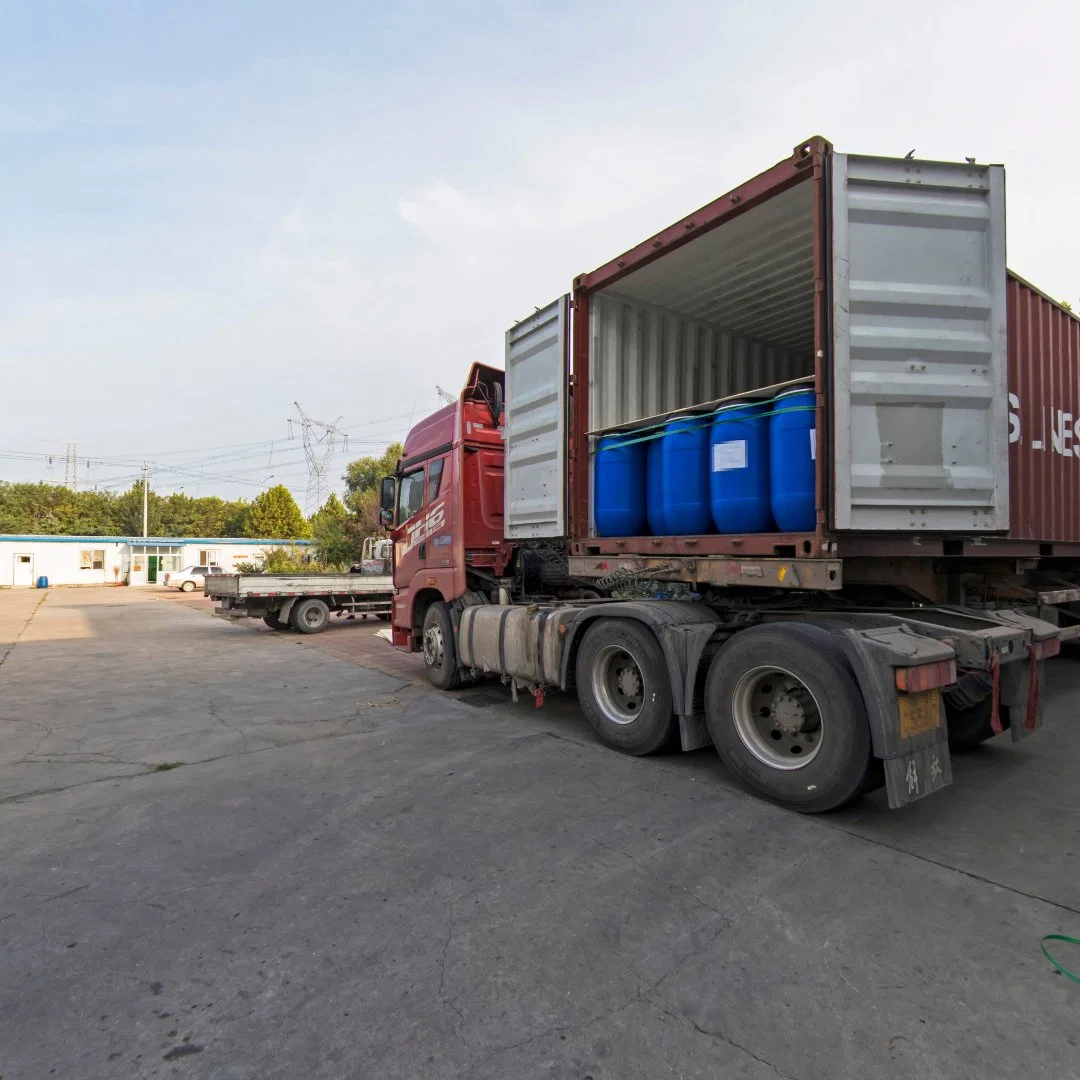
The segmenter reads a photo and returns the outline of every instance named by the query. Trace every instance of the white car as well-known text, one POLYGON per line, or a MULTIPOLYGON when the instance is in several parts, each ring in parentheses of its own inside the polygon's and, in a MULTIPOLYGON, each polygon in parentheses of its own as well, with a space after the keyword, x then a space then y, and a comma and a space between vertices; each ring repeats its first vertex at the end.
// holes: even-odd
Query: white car
POLYGON ((170 571, 164 572, 160 579, 160 584, 166 587, 178 589, 183 592, 190 592, 203 587, 205 578, 209 574, 220 574, 224 572, 219 565, 190 566, 178 571, 170 571))

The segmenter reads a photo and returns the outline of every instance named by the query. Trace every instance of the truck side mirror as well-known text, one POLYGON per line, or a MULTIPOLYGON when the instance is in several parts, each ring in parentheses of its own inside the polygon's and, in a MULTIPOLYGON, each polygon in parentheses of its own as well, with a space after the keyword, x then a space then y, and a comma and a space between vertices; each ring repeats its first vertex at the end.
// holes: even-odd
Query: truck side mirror
POLYGON ((390 527, 393 523, 394 509, 396 498, 396 481, 393 476, 382 478, 380 486, 380 510, 379 519, 381 524, 386 527, 390 527))

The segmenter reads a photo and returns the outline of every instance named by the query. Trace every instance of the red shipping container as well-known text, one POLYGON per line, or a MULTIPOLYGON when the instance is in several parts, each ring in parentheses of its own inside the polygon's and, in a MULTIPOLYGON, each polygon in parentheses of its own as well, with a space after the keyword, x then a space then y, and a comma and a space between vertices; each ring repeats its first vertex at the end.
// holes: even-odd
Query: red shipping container
MULTIPOLYGON (((1007 286, 1008 316, 1010 478, 1010 539, 1080 546, 1080 319, 1015 274, 1010 273, 1007 286)), ((1056 547, 1054 554, 1067 554, 1056 547)))

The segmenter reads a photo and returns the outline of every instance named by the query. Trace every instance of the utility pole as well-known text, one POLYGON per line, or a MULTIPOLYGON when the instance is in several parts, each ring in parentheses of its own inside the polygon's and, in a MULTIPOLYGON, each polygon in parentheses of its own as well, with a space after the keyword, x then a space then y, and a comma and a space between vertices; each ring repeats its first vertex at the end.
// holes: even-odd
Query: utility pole
POLYGON ((144 462, 143 469, 143 497, 142 520, 142 535, 144 539, 148 536, 148 499, 149 469, 148 465, 144 462))

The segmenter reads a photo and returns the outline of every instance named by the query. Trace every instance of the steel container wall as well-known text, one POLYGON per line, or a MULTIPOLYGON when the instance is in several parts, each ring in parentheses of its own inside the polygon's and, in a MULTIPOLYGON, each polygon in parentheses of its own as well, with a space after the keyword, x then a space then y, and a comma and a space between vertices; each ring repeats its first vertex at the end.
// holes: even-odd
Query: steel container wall
POLYGON ((1019 277, 1010 272, 1007 286, 1008 310, 1010 478, 1011 506, 1009 538, 1015 540, 1080 544, 1080 320, 1019 277))
POLYGON ((711 326, 702 321, 598 294, 590 307, 592 338, 589 395, 589 425, 592 430, 612 427, 767 385, 814 374, 812 353, 803 356, 711 326))

